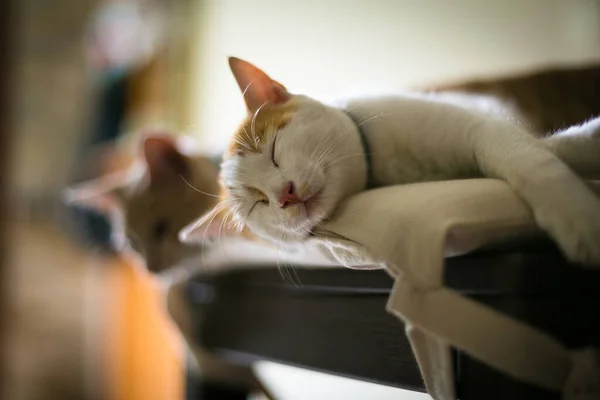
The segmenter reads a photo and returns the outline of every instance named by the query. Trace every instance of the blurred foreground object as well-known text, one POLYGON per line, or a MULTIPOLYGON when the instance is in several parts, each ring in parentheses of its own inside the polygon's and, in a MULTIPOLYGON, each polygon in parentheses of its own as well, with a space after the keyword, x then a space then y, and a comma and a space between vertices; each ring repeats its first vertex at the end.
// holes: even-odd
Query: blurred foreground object
POLYGON ((10 83, 13 71, 12 66, 12 44, 14 40, 12 27, 13 7, 12 0, 0 1, 0 164, 0 285, 0 397, 4 397, 7 367, 6 369, 6 318, 9 307, 9 300, 7 294, 6 273, 8 260, 6 256, 8 248, 7 241, 7 229, 6 222, 9 214, 7 198, 9 194, 8 186, 9 182, 8 155, 12 132, 9 124, 12 87, 10 83))

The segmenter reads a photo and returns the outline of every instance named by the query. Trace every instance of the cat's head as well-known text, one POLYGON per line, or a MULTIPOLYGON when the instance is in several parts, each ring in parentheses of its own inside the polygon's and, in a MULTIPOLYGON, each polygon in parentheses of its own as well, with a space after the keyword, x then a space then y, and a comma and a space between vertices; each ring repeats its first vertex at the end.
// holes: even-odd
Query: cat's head
POLYGON ((245 227, 258 237, 278 244, 298 242, 307 237, 315 226, 328 217, 343 198, 362 189, 365 185, 366 171, 362 149, 356 126, 343 111, 307 97, 290 93, 285 87, 251 64, 236 58, 229 58, 229 65, 242 92, 249 113, 235 134, 222 163, 221 178, 224 195, 218 207, 195 224, 182 232, 182 238, 188 241, 218 234, 223 221, 239 228, 245 227))
POLYGON ((160 272, 198 254, 199 247, 179 242, 178 233, 182 228, 215 206, 217 199, 215 195, 219 190, 217 181, 218 173, 217 169, 208 158, 189 154, 185 150, 185 142, 170 135, 147 135, 143 143, 141 160, 132 169, 80 184, 66 191, 66 199, 70 204, 93 209, 106 215, 111 222, 113 233, 113 241, 116 247, 124 251, 132 250, 143 258, 149 270, 153 272, 160 272))

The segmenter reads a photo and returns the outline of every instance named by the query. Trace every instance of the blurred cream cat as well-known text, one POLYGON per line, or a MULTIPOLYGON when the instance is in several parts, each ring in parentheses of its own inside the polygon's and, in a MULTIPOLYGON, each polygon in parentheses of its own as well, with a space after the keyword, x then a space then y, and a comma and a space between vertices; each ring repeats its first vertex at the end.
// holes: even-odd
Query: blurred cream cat
POLYGON ((230 66, 244 97, 249 114, 234 136, 222 167, 223 196, 219 205, 197 222, 181 232, 182 240, 192 241, 219 234, 225 221, 237 232, 247 228, 258 237, 280 245, 303 241, 315 226, 328 217, 342 200, 366 188, 426 181, 483 177, 504 179, 531 208, 537 223, 553 237, 567 257, 576 262, 600 264, 600 201, 574 172, 597 177, 600 170, 600 117, 545 139, 535 139, 502 104, 486 98, 446 94, 406 93, 353 98, 328 105, 303 95, 293 94, 252 64, 236 58, 230 58, 230 66))
POLYGON ((125 251, 131 250, 140 255, 150 272, 160 272, 177 265, 194 260, 201 250, 197 245, 181 243, 178 239, 178 232, 197 217, 217 205, 218 182, 218 169, 208 157, 190 153, 190 138, 161 134, 145 135, 141 161, 128 170, 74 186, 66 191, 66 200, 71 204, 95 209, 107 215, 111 221, 114 243, 116 247, 125 251))

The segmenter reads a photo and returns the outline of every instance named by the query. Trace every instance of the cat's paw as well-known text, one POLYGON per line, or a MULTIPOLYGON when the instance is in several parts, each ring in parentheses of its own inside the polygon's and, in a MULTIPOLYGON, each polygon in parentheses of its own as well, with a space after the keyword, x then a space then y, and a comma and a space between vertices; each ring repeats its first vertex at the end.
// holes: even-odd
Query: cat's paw
POLYGON ((600 268, 600 201, 592 201, 579 203, 574 201, 568 209, 558 209, 548 213, 540 213, 536 217, 540 226, 550 233, 557 242, 566 257, 572 261, 586 266, 600 268))

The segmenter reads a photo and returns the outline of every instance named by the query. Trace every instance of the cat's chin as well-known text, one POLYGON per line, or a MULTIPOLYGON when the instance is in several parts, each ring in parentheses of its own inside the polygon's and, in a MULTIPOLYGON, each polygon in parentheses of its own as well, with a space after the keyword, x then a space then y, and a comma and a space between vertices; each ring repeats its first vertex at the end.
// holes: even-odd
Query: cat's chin
POLYGON ((326 194, 320 192, 306 203, 303 209, 297 213, 295 217, 288 218, 284 225, 278 225, 269 227, 268 225, 258 226, 249 226, 251 231, 263 239, 277 245, 299 244, 304 242, 314 235, 312 233, 317 226, 327 219, 329 214, 328 210, 334 207, 334 203, 327 200, 326 194))
POLYGON ((298 224, 295 228, 289 228, 284 231, 268 232, 256 232, 257 236, 275 245, 280 245, 284 246, 301 244, 309 239, 312 235, 312 231, 318 224, 320 220, 315 221, 311 220, 305 220, 302 224, 298 224))
POLYGON ((322 214, 322 212, 316 213, 308 220, 307 220, 303 227, 301 231, 297 233, 296 238, 296 242, 304 242, 310 238, 314 236, 314 231, 317 226, 327 219, 325 215, 322 214))

